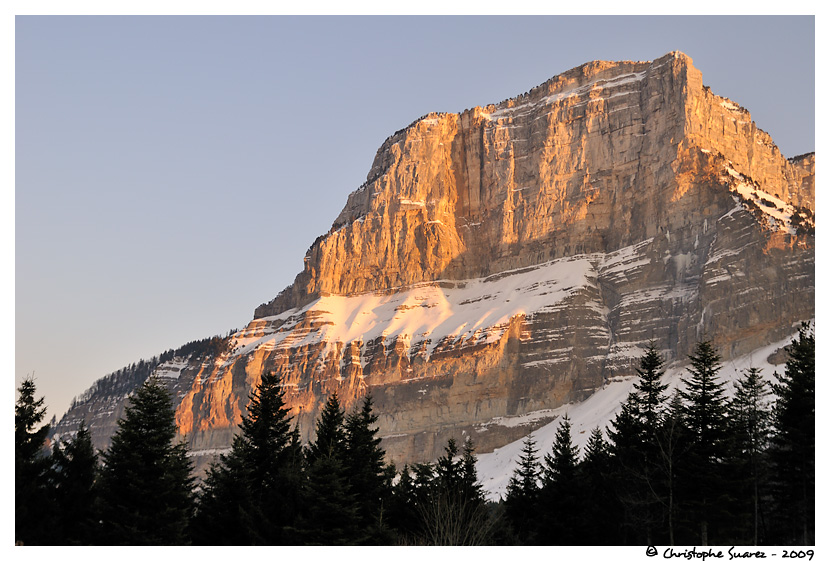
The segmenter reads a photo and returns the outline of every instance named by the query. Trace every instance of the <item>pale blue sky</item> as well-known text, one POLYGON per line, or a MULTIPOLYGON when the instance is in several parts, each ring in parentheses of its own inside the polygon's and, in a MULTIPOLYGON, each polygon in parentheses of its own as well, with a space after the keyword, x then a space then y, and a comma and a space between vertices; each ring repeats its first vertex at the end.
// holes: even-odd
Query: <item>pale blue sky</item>
POLYGON ((650 60, 676 49, 689 55, 715 93, 729 97, 750 110, 757 125, 769 132, 786 157, 815 149, 815 38, 813 17, 562 17, 33 17, 16 19, 15 383, 33 371, 51 414, 62 416, 72 398, 108 372, 191 341, 244 326, 258 304, 270 300, 300 272, 303 254, 315 238, 327 231, 352 190, 364 182, 376 150, 387 136, 429 111, 455 112, 518 95, 559 73, 590 60, 650 60))

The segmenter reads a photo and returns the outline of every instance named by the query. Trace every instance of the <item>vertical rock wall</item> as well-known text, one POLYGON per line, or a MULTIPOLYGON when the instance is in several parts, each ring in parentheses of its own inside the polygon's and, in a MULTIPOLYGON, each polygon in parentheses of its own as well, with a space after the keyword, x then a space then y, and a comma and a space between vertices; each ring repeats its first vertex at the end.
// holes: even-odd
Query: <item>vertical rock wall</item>
POLYGON ((796 322, 814 317, 814 237, 762 215, 738 195, 749 184, 779 201, 783 214, 794 206, 814 209, 814 154, 787 161, 741 106, 704 88, 700 74, 683 53, 671 53, 652 62, 592 62, 559 75, 518 98, 456 114, 430 114, 388 138, 379 149, 365 184, 351 194, 329 232, 314 242, 294 283, 270 302, 257 308, 253 322, 232 338, 236 350, 211 361, 191 360, 170 384, 178 396, 177 420, 202 464, 229 445, 251 389, 265 369, 282 374, 292 411, 307 439, 326 397, 336 391, 348 408, 370 391, 374 397, 385 447, 397 463, 435 458, 450 436, 474 435, 481 452, 522 437, 564 403, 585 398, 613 377, 630 374, 644 344, 655 339, 669 361, 683 361, 700 338, 712 338, 726 359, 782 338, 796 322))

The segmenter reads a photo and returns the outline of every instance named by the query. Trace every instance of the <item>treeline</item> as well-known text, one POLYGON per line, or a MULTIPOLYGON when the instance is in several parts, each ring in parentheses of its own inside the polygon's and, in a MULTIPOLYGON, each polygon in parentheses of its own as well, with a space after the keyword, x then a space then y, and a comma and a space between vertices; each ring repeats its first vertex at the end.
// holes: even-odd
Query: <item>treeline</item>
POLYGON ((709 341, 698 343, 682 387, 670 395, 661 380, 663 362, 653 343, 640 360, 637 382, 605 435, 598 428, 593 431, 580 460, 578 448, 572 444, 569 419, 562 419, 552 449, 540 462, 533 438, 526 439, 519 466, 510 481, 503 505, 506 524, 511 530, 505 543, 543 545, 677 545, 684 544, 809 545, 815 542, 815 346, 813 331, 804 325, 792 345, 784 373, 770 386, 755 367, 747 369, 735 386, 734 398, 726 397, 726 382, 718 379, 720 357, 709 341))
POLYGON ((89 430, 82 424, 72 440, 54 444, 50 454, 43 453, 47 426, 36 430, 44 415, 43 398, 35 399, 35 383, 29 378, 22 383, 16 408, 15 541, 22 545, 375 545, 444 543, 483 544, 489 518, 483 492, 477 478, 472 444, 467 442, 460 457, 455 441, 448 442, 446 454, 434 465, 406 466, 396 486, 394 466, 387 463, 377 435, 371 397, 367 396, 357 410, 346 416, 335 394, 328 400, 317 424, 314 442, 303 446, 296 423, 292 426, 279 378, 266 373, 250 396, 250 402, 230 452, 211 466, 204 481, 197 486, 185 445, 177 442, 173 407, 166 387, 155 377, 150 377, 131 397, 109 448, 98 456, 92 446, 89 430))
POLYGON ((176 357, 186 358, 191 357, 204 357, 219 356, 224 353, 233 351, 231 336, 236 333, 238 329, 232 329, 224 336, 214 336, 191 341, 176 349, 169 349, 147 360, 140 360, 116 371, 98 380, 87 391, 71 400, 70 409, 74 408, 85 403, 97 395, 102 393, 108 395, 129 393, 146 380, 159 365, 176 357))
POLYGON ((33 379, 23 381, 15 410, 15 540, 26 545, 584 545, 691 544, 813 544, 815 517, 815 403, 814 396, 815 344, 813 331, 805 325, 790 348, 790 358, 776 385, 768 385, 753 367, 746 371, 730 400, 718 378, 719 357, 709 341, 698 344, 683 387, 670 396, 661 380, 664 364, 654 345, 647 349, 637 369, 639 379, 606 433, 595 428, 582 456, 572 442, 569 418, 562 418, 552 449, 541 458, 532 437, 528 437, 503 501, 487 502, 477 476, 473 443, 449 441, 437 463, 406 466, 399 472, 384 459, 370 395, 347 415, 335 394, 326 402, 311 443, 304 446, 286 407, 280 379, 266 372, 254 391, 230 451, 211 466, 204 481, 196 484, 185 445, 177 442, 172 402, 164 385, 152 376, 132 395, 110 447, 99 455, 93 449, 88 429, 82 425, 71 441, 54 443, 50 454, 43 453, 47 427, 36 428, 44 418, 43 398, 36 399, 33 379))

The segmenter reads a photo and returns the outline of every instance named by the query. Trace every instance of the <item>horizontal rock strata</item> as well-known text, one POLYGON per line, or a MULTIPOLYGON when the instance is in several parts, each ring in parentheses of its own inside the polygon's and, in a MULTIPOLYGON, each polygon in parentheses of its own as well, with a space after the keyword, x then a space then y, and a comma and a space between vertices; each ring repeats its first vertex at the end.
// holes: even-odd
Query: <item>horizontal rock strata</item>
MULTIPOLYGON (((708 90, 687 55, 671 53, 652 62, 593 62, 563 73, 518 98, 456 114, 430 114, 388 138, 380 148, 365 183, 352 193, 330 231, 313 242, 295 282, 270 302, 257 307, 252 323, 230 338, 230 351, 218 357, 182 359, 158 367, 176 394, 177 420, 200 466, 229 446, 250 392, 264 370, 282 374, 289 403, 306 439, 326 398, 335 390, 349 409, 370 391, 374 398, 385 448, 397 463, 434 459, 450 437, 472 436, 482 452, 519 438, 551 418, 547 412, 571 401, 584 399, 614 376, 630 373, 646 342, 655 340, 669 361, 684 361, 698 339, 711 338, 726 360, 786 336, 794 323, 814 316, 814 154, 787 160, 741 106, 708 90)), ((66 431, 88 414, 81 404, 60 423, 66 431)), ((98 410, 95 422, 112 428, 117 408, 98 410)), ((100 429, 97 444, 106 444, 106 430, 100 429)))

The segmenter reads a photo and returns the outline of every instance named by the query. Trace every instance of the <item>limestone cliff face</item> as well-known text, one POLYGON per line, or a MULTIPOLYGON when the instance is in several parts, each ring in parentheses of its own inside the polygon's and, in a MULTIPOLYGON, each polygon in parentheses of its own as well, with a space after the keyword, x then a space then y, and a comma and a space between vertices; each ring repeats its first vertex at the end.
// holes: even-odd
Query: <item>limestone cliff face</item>
POLYGON ((701 337, 712 338, 725 359, 784 337, 796 322, 814 317, 814 154, 788 161, 740 105, 711 93, 686 55, 672 52, 652 62, 592 62, 569 71, 516 98, 456 114, 430 114, 388 138, 379 149, 365 184, 353 192, 329 232, 314 242, 294 283, 269 303, 257 307, 253 322, 232 337, 233 351, 209 361, 193 359, 169 378, 178 396, 177 419, 198 457, 229 446, 249 392, 265 369, 282 373, 293 411, 306 438, 326 397, 336 390, 348 408, 369 391, 373 394, 387 451, 398 462, 435 458, 448 437, 473 434, 481 452, 522 437, 536 424, 551 420, 545 412, 569 401, 583 399, 611 377, 630 373, 644 343, 655 339, 670 361, 683 361, 701 337))
POLYGON ((324 294, 346 294, 404 286, 427 280, 472 278, 577 253, 614 250, 658 234, 667 215, 687 216, 687 209, 675 204, 700 176, 707 163, 700 162, 688 177, 677 176, 678 166, 697 158, 700 147, 724 155, 738 171, 762 183, 767 191, 788 202, 808 207, 814 199, 813 187, 801 184, 815 172, 791 164, 782 156, 767 134, 755 126, 746 110, 706 89, 688 57, 674 52, 651 63, 589 63, 559 76, 518 98, 457 114, 428 115, 387 140, 378 152, 366 183, 351 195, 329 233, 316 241, 307 254, 303 273, 279 298, 257 309, 255 317, 272 315, 308 302, 324 294))

